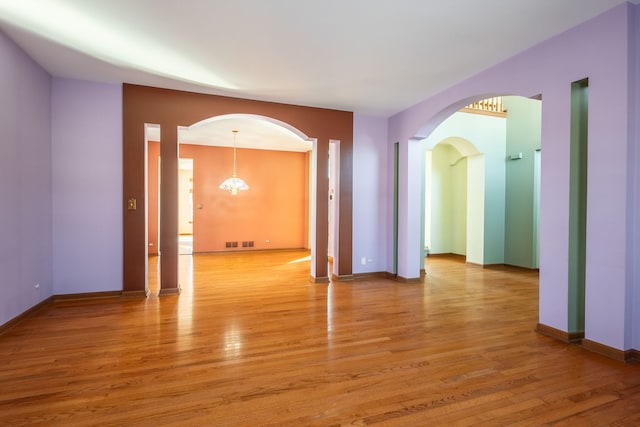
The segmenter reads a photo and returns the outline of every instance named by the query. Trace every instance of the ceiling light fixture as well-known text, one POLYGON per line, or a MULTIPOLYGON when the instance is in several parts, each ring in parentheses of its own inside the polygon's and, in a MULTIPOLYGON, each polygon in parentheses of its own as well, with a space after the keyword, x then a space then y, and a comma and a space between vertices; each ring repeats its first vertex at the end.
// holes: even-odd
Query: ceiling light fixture
POLYGON ((237 195, 240 190, 247 190, 250 188, 241 178, 237 177, 236 172, 236 160, 237 156, 236 151, 236 136, 239 130, 233 130, 234 137, 233 154, 233 172, 232 177, 228 178, 218 187, 223 190, 228 191, 233 195, 237 195))

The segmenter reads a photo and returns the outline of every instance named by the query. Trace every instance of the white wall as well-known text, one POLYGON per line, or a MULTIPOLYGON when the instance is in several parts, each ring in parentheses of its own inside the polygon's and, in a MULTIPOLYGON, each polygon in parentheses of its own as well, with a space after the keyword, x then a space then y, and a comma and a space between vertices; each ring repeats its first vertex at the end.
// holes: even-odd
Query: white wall
POLYGON ((391 265, 387 265, 387 247, 393 243, 388 237, 387 221, 393 221, 388 217, 389 211, 387 207, 393 203, 392 188, 387 188, 387 151, 387 123, 385 119, 354 114, 353 172, 353 274, 359 273, 391 271, 391 265), (365 266, 360 262, 363 257, 367 260, 365 266))
POLYGON ((122 90, 120 85, 100 84, 67 79, 53 78, 52 180, 53 184, 53 282, 55 294, 81 293, 122 290, 122 214, 123 210, 122 183, 122 90))

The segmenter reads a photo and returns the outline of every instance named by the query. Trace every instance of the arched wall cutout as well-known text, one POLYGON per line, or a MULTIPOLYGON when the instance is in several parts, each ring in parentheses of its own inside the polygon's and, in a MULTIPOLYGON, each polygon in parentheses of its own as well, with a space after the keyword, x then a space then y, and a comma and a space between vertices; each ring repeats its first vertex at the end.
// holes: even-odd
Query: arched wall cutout
POLYGON ((299 138, 304 141, 311 141, 311 137, 307 135, 301 130, 290 124, 272 117, 254 114, 232 113, 234 114, 224 114, 208 118, 194 123, 187 128, 192 129, 204 125, 218 121, 230 119, 246 119, 264 121, 286 129, 299 138))
POLYGON ((412 138, 419 139, 425 139, 443 122, 452 115, 471 103, 485 99, 494 97, 507 96, 521 96, 513 93, 503 93, 497 92, 495 93, 488 93, 480 95, 468 96, 450 104, 441 110, 430 118, 424 117, 422 123, 412 138))
POLYGON ((438 144, 445 144, 450 145, 456 149, 460 153, 462 157, 467 157, 482 154, 476 147, 473 143, 464 138, 458 137, 449 137, 434 143, 426 145, 425 149, 431 149, 435 148, 438 144))

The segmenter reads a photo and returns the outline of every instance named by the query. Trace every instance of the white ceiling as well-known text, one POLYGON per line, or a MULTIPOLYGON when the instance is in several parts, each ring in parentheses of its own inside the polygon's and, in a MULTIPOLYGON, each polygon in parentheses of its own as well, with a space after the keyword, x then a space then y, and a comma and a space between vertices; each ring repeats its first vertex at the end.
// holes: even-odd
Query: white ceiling
POLYGON ((610 8, 624 0, 240 0, 0 0, 0 28, 53 76, 113 83, 126 82, 174 89, 344 110, 382 117, 388 117, 466 78, 610 8))

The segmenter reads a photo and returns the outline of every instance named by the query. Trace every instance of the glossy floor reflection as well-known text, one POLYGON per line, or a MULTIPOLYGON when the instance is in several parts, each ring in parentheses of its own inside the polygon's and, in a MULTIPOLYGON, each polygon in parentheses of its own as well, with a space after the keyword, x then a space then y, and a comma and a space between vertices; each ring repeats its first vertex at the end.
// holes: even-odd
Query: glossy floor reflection
MULTIPOLYGON (((158 297, 155 291, 146 299, 112 299, 72 301, 52 305, 0 336, 0 425, 58 425, 315 426, 366 425, 410 426, 423 425, 638 425, 640 421, 640 365, 620 363, 534 333, 537 321, 538 273, 519 270, 493 270, 470 266, 455 258, 428 259, 425 283, 405 284, 374 277, 359 281, 313 284, 308 281, 309 267, 305 250, 180 256, 182 294, 158 297)), ((157 287, 157 267, 150 263, 150 287, 157 287)))

